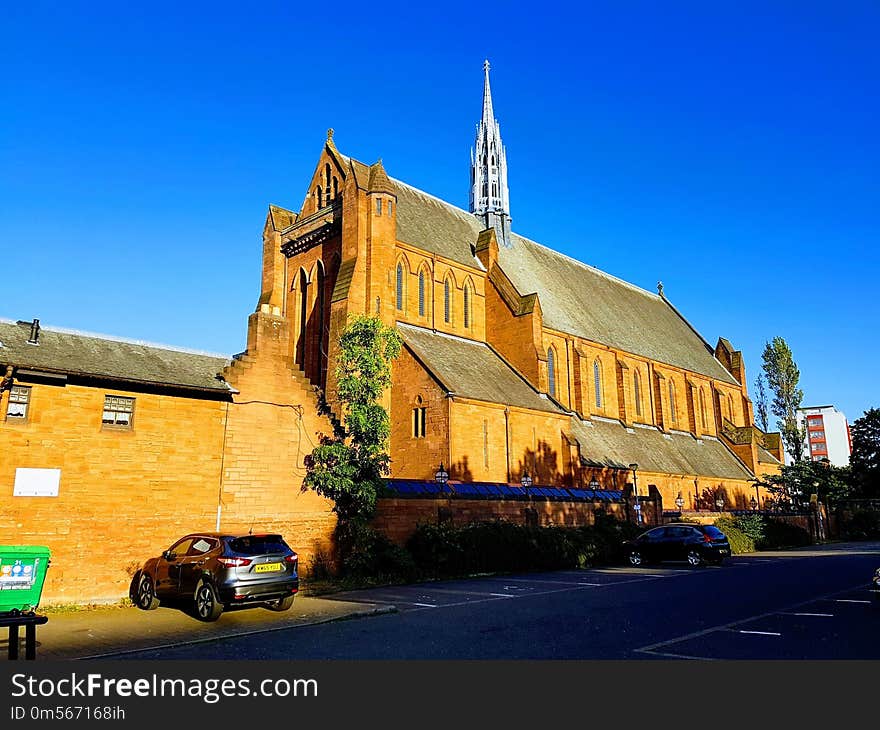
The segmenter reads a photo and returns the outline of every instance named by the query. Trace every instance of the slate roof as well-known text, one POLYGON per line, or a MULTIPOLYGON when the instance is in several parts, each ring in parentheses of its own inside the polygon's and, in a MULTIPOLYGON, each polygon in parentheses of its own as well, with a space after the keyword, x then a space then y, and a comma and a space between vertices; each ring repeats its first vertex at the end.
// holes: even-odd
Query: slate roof
POLYGON ((577 417, 573 417, 571 426, 572 436, 579 442, 581 457, 591 462, 608 466, 627 467, 631 463, 638 463, 638 470, 666 474, 689 474, 726 479, 751 479, 753 475, 723 444, 712 438, 704 438, 700 441, 690 434, 675 432, 667 436, 653 428, 634 427, 631 433, 618 422, 611 422, 594 419, 590 422, 586 422, 577 417))
POLYGON ((32 323, 0 320, 0 364, 41 371, 155 385, 164 385, 196 390, 231 393, 230 386, 216 376, 229 364, 230 359, 220 355, 203 354, 89 334, 79 333, 41 326, 37 345, 28 344, 32 323))
MULTIPOLYGON (((516 234, 511 234, 512 248, 500 246, 498 263, 521 295, 538 293, 545 326, 656 361, 701 374, 731 384, 737 382, 714 356, 713 351, 695 330, 661 297, 516 234)), ((391 179, 397 193, 397 237, 401 241, 470 267, 483 268, 472 252, 483 226, 476 216, 397 180, 391 179)))
POLYGON ((406 346, 441 383, 446 390, 460 396, 487 402, 503 404, 547 412, 564 413, 555 403, 537 391, 485 343, 465 339, 398 322, 398 328, 406 346))

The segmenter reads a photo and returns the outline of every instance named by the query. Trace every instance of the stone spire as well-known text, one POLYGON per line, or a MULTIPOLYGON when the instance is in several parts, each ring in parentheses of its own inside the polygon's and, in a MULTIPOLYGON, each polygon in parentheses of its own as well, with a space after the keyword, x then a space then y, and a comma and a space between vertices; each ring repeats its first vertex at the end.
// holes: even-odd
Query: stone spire
POLYGON ((506 152, 501 139, 499 123, 494 116, 489 78, 490 61, 486 60, 484 64, 484 83, 482 117, 477 126, 475 144, 471 151, 471 176, 470 211, 485 221, 486 228, 497 228, 499 242, 510 247, 510 214, 507 172, 506 152))

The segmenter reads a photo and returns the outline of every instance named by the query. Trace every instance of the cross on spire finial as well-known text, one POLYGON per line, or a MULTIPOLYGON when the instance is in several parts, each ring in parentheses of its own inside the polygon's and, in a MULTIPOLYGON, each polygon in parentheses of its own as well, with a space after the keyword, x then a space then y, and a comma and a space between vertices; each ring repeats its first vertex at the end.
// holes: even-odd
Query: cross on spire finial
POLYGON ((490 68, 490 63, 488 59, 485 59, 483 65, 484 71, 488 72, 490 68))

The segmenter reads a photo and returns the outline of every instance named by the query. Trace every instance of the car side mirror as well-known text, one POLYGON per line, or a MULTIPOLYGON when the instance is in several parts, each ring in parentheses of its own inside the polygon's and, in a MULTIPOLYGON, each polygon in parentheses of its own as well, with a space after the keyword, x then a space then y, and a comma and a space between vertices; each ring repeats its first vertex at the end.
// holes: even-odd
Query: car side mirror
POLYGON ((162 556, 165 560, 170 562, 176 558, 176 554, 170 550, 167 550, 162 553, 162 556))

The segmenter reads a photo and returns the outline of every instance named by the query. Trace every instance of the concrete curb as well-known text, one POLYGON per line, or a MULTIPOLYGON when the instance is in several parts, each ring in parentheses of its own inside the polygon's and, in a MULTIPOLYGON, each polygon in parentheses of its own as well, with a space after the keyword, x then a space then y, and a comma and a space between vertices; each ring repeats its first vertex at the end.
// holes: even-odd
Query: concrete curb
MULTIPOLYGON (((75 657, 69 657, 73 661, 110 658, 132 654, 213 642, 231 638, 236 638, 338 622, 398 613, 397 607, 393 605, 385 605, 372 608, 300 623, 294 623, 282 626, 276 626, 224 634, 216 636, 167 643, 153 646, 149 646, 75 657)), ((64 661, 63 657, 54 660, 64 661)))

